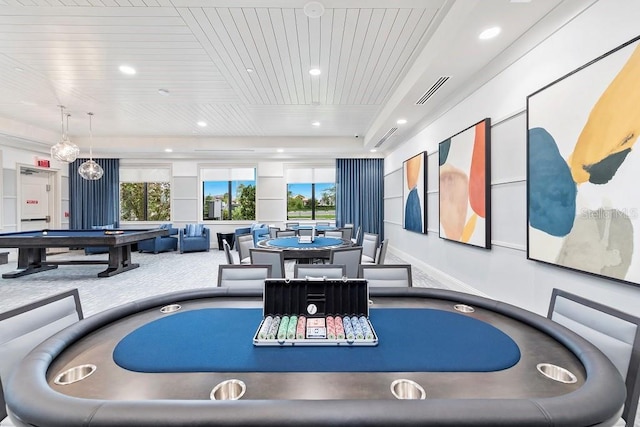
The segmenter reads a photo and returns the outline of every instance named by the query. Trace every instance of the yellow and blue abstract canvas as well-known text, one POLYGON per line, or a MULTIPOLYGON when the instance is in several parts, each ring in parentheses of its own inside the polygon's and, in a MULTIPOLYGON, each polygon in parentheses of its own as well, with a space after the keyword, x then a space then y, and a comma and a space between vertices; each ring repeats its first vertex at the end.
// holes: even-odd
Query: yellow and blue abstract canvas
POLYGON ((403 164, 403 208, 404 206, 403 224, 404 228, 411 231, 427 234, 426 200, 427 176, 426 170, 427 164, 427 153, 423 152, 407 160, 403 164))

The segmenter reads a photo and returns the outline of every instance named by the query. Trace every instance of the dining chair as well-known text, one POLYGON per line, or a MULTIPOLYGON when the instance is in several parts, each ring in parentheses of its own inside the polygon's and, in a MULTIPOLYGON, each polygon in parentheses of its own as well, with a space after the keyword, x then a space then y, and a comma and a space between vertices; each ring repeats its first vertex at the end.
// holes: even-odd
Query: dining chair
POLYGON ((390 264, 386 265, 370 264, 361 264, 359 267, 359 277, 367 280, 369 287, 412 287, 412 274, 411 265, 407 264, 390 264))
POLYGON ((232 255, 230 246, 226 239, 223 239, 222 242, 227 264, 235 264, 234 259, 232 255))
POLYGON ((343 233, 343 239, 348 240, 352 240, 353 231, 353 227, 349 227, 345 226, 346 227, 342 227, 341 229, 343 233))
POLYGON ((330 224, 330 222, 328 221, 316 221, 316 225, 319 226, 329 226, 330 224))
POLYGON ((294 264, 294 278, 315 278, 338 279, 346 276, 346 265, 324 264, 294 264))
POLYGON ((376 259, 377 252, 379 244, 379 237, 377 234, 369 233, 364 233, 362 240, 362 247, 363 249, 361 263, 375 263, 376 259))
POLYGON ((331 237, 343 239, 344 233, 344 229, 340 229, 338 230, 328 230, 324 232, 324 236, 327 237, 331 237))
POLYGON ((272 238, 276 238, 277 236, 277 232, 281 230, 280 229, 279 227, 269 226, 269 237, 272 238))
POLYGON ((277 231, 276 236, 279 237, 289 237, 296 236, 296 231, 292 230, 279 230, 281 231, 277 231))
POLYGON ((358 267, 360 263, 363 248, 360 246, 351 246, 353 247, 331 249, 329 260, 329 264, 341 264, 346 266, 346 277, 351 278, 358 278, 358 267))
POLYGON ((77 288, 42 299, 0 314, 0 426, 23 426, 24 424, 12 418, 6 407, 4 399, 4 392, 1 388, 3 383, 6 384, 13 370, 24 357, 28 353, 39 344, 54 334, 84 318, 77 288))
POLYGON ((354 245, 357 245, 361 242, 359 242, 361 231, 361 226, 358 226, 357 230, 356 228, 356 234, 351 237, 350 235, 350 238, 352 242, 354 245))
POLYGON ((385 261, 387 249, 388 249, 389 239, 384 239, 378 251, 377 252, 376 264, 381 265, 383 265, 385 261))
POLYGON ((625 381, 627 391, 627 395, 621 418, 620 425, 628 427, 634 426, 640 395, 640 318, 599 303, 559 289, 554 288, 552 294, 547 317, 555 322, 564 326, 591 342, 607 356, 618 370, 625 381))
POLYGON ((291 228, 297 227, 299 226, 299 222, 285 222, 285 228, 288 230, 293 229, 291 228))
POLYGON ((244 288, 263 289, 265 280, 271 276, 271 265, 260 265, 256 264, 246 265, 239 265, 237 264, 231 265, 219 264, 218 279, 217 283, 218 287, 239 288, 244 288))
POLYGON ((276 250, 257 248, 250 248, 250 259, 252 265, 271 265, 271 272, 270 278, 285 278, 284 261, 284 252, 280 250, 276 250))
POLYGON ((254 242, 253 236, 250 234, 244 234, 243 235, 239 235, 236 239, 239 256, 240 264, 251 264, 250 257, 250 249, 255 247, 254 242))
POLYGON ((297 230, 299 236, 313 236, 314 234, 314 228, 300 228, 297 230))

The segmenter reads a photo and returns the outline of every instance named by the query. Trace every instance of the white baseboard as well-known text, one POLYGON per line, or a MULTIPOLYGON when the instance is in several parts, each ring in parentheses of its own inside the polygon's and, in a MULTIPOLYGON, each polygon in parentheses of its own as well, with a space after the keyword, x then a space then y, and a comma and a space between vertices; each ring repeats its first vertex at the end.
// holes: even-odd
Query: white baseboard
POLYGON ((391 246, 387 249, 396 256, 408 262, 428 274, 435 279, 443 284, 448 289, 460 292, 467 293, 483 297, 489 298, 489 296, 483 293, 463 282, 455 278, 409 254, 401 251, 391 246))

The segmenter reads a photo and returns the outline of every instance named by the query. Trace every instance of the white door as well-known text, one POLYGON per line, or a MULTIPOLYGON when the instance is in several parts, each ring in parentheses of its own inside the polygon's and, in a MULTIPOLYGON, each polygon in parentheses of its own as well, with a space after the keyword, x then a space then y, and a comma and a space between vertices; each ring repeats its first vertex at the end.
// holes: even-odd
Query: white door
POLYGON ((51 215, 50 208, 50 198, 51 190, 49 173, 45 171, 41 171, 27 168, 21 170, 21 206, 20 210, 21 222, 21 231, 38 230, 50 228, 51 215))

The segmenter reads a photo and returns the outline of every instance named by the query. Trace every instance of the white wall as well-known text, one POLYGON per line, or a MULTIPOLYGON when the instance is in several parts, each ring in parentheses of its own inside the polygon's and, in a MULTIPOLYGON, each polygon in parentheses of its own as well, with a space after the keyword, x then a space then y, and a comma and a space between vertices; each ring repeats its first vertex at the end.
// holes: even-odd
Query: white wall
POLYGON ((386 183, 397 182, 403 161, 423 150, 428 152, 428 235, 404 231, 396 210, 403 208, 396 188, 385 188, 385 234, 390 238, 392 250, 427 269, 455 289, 487 295, 545 315, 552 288, 559 287, 640 316, 640 287, 621 283, 526 260, 526 96, 638 35, 638 17, 640 13, 640 0, 601 0, 566 25, 520 59, 385 158, 386 183), (492 118, 491 194, 492 200, 492 250, 484 250, 440 239, 438 235, 438 143, 486 117, 492 118))

